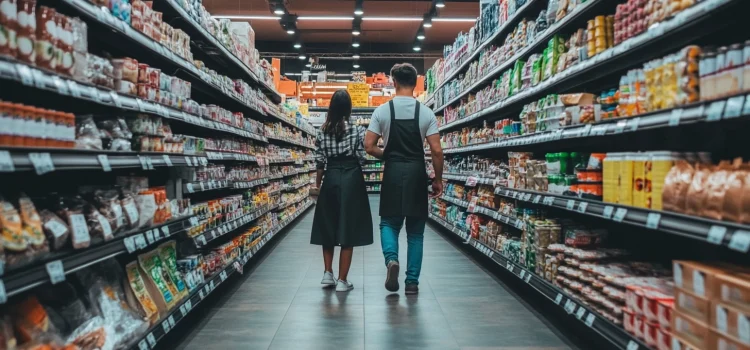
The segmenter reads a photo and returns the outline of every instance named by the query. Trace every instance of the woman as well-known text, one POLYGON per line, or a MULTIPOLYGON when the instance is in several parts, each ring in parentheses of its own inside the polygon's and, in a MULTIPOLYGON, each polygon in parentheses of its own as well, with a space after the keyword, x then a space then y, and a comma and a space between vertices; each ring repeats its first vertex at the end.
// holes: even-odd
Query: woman
POLYGON ((323 246, 325 270, 321 284, 329 286, 336 285, 336 292, 344 292, 352 290, 354 286, 347 278, 352 259, 353 247, 373 244, 372 221, 368 197, 361 167, 366 160, 363 142, 365 129, 349 123, 352 105, 348 91, 338 90, 332 96, 326 119, 317 134, 315 156, 317 172, 316 183, 319 193, 311 235, 311 244, 323 246), (332 267, 335 246, 340 246, 339 273, 338 279, 334 279, 332 267), (320 186, 324 177, 326 181, 320 186))

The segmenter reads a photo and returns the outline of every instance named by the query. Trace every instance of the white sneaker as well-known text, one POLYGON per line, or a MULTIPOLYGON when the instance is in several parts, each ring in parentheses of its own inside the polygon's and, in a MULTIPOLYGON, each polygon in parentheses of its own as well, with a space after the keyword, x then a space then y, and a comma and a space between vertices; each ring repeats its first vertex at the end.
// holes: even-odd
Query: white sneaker
POLYGON ((352 283, 348 281, 339 280, 336 286, 336 292, 347 292, 353 289, 354 287, 352 283))
POLYGON ((332 272, 328 272, 326 271, 321 282, 322 285, 331 286, 337 285, 336 284, 336 280, 335 280, 332 272))

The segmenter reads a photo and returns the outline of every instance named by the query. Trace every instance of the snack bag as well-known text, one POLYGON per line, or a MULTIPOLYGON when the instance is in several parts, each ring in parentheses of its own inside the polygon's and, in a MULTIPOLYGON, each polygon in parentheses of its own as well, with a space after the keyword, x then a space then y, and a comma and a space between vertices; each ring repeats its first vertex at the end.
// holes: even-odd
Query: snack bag
POLYGON ((139 255, 138 260, 141 267, 150 281, 157 288, 159 297, 163 300, 167 308, 165 311, 172 309, 178 301, 178 297, 177 290, 162 261, 158 254, 158 250, 152 250, 152 251, 139 255))
POLYGON ((176 241, 169 241, 162 244, 157 248, 160 257, 167 270, 170 277, 175 284, 179 298, 187 297, 188 293, 185 283, 177 270, 176 256, 177 258, 176 250, 176 241))
MULTIPOLYGON (((128 286, 125 290, 129 305, 139 312, 141 316, 151 324, 155 324, 159 319, 159 308, 156 303, 160 301, 163 303, 163 299, 159 298, 153 299, 150 293, 148 286, 143 277, 143 272, 139 267, 138 263, 134 261, 126 265, 126 271, 128 286)), ((166 310, 165 303, 160 309, 166 310)))

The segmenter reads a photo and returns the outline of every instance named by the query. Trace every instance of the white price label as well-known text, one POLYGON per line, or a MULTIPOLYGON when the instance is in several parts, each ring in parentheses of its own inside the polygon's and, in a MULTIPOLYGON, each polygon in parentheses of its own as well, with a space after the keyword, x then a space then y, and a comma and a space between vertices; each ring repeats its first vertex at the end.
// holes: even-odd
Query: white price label
POLYGON ((566 206, 567 209, 569 210, 573 210, 575 206, 575 200, 568 200, 566 206))
POLYGON ((584 317, 586 313, 586 309, 582 306, 579 306, 577 313, 576 311, 576 316, 579 320, 583 318, 583 315, 584 317))
POLYGON ((22 84, 29 86, 33 86, 34 84, 34 80, 32 76, 31 71, 28 66, 21 64, 16 64, 15 67, 22 84))
POLYGON ((67 84, 67 85, 70 95, 74 97, 79 98, 81 97, 81 93, 77 83, 75 81, 69 80, 68 79, 67 84))
POLYGON ((533 201, 534 204, 538 204, 540 201, 542 197, 541 195, 536 195, 533 201))
POLYGON ((173 166, 173 164, 169 155, 162 155, 162 157, 166 165, 166 166, 171 167, 173 166))
POLYGON ((733 233, 729 244, 729 248, 745 253, 747 253, 750 246, 750 232, 738 230, 733 233))
POLYGON ((521 270, 520 274, 520 278, 523 279, 525 277, 526 273, 526 271, 525 270, 521 270))
POLYGON ((155 241, 154 235, 152 230, 150 230, 146 232, 146 238, 149 245, 153 244, 155 241))
POLYGON ((124 238, 124 242, 127 252, 130 253, 134 252, 136 249, 134 238, 131 236, 124 238))
POLYGON ((206 235, 201 235, 197 237, 197 239, 200 243, 202 245, 206 245, 207 243, 205 236, 206 235))
MULTIPOLYGON (((639 348, 638 344, 633 340, 630 340, 628 343, 626 350, 638 350, 639 348)), ((676 338, 673 338, 673 340, 676 340, 676 338)))
POLYGON ((192 167, 193 165, 191 158, 187 156, 185 156, 185 160, 187 164, 187 165, 192 167))
POLYGON ((138 155, 139 161, 142 167, 142 170, 148 170, 148 164, 146 160, 146 157, 138 155))
POLYGON ((589 135, 591 131, 592 127, 592 125, 590 124, 586 124, 581 130, 579 135, 582 137, 590 136, 589 135))
POLYGON ((614 209, 614 207, 610 206, 605 206, 605 207, 603 210, 603 217, 607 219, 610 219, 612 216, 614 209))
POLYGON ((167 334, 171 329, 169 322, 166 320, 165 319, 162 323, 162 327, 165 334, 167 334))
POLYGON ((201 289, 199 292, 199 294, 202 301, 205 297, 205 294, 203 290, 201 289))
POLYGON ((112 169, 108 159, 108 156, 105 154, 101 154, 96 156, 104 172, 110 172, 112 169))
POLYGON ((564 308, 565 310, 568 314, 572 314, 575 310, 577 305, 573 302, 570 300, 569 299, 566 303, 564 308))
POLYGON ((577 211, 582 214, 585 213, 587 208, 588 204, 587 202, 580 202, 578 206, 578 207, 577 211))
POLYGON ((615 134, 624 132, 625 128, 627 124, 627 120, 621 120, 617 122, 614 131, 615 134))
POLYGON ((527 273, 527 274, 524 280, 525 280, 526 283, 530 283, 530 282, 532 275, 531 273, 527 273))
POLYGON ((170 315, 167 320, 169 323, 170 327, 172 327, 172 329, 175 325, 175 321, 173 315, 170 315))
POLYGON ((708 121, 716 121, 721 120, 724 110, 726 103, 725 99, 720 101, 716 101, 711 104, 708 109, 706 119, 708 121))
POLYGON ((749 95, 745 98, 745 102, 744 107, 742 113, 743 115, 747 115, 750 114, 750 95, 749 95))
POLYGON ((192 183, 187 183, 186 185, 186 189, 188 193, 194 193, 195 191, 192 183))
POLYGON ((53 285, 61 282, 65 281, 65 274, 62 262, 60 260, 56 260, 46 264, 45 266, 51 282, 53 285))
POLYGON ((42 175, 54 171, 55 169, 50 153, 29 153, 28 156, 34 167, 37 175, 42 175))
POLYGON ((11 155, 9 151, 2 150, 1 152, 0 150, 0 172, 14 172, 15 168, 11 155))
POLYGON ((668 124, 671 127, 678 126, 680 123, 680 121, 683 111, 682 109, 675 109, 673 110, 672 110, 668 124))
POLYGON ((165 225, 166 226, 162 226, 161 229, 162 234, 166 237, 168 237, 170 236, 170 232, 169 227, 165 225))
POLYGON ((139 350, 150 350, 150 348, 146 340, 141 340, 138 344, 138 346, 139 350))
POLYGON ((185 317, 186 316, 188 312, 187 310, 187 306, 188 305, 184 304, 180 306, 180 311, 183 317, 185 317))
POLYGON ((138 98, 136 98, 136 103, 138 108, 140 112, 146 112, 147 110, 144 101, 138 98))
POLYGON ((563 295, 560 293, 558 293, 555 299, 555 303, 559 306, 563 298, 563 295))
POLYGON ((718 245, 722 244, 725 236, 727 232, 727 228, 723 226, 712 225, 708 232, 707 241, 714 244, 718 245))
POLYGON ((147 247, 148 245, 145 238, 144 238, 143 234, 138 234, 133 236, 134 241, 137 249, 143 249, 147 247))
POLYGON ((659 225, 661 218, 661 214, 657 213, 649 213, 647 217, 646 223, 646 227, 650 229, 657 229, 659 225))
POLYGON ((112 91, 110 91, 110 97, 113 104, 114 105, 119 108, 123 107, 122 106, 120 99, 119 101, 119 96, 116 92, 112 91))
POLYGON ((0 304, 5 304, 7 301, 7 296, 5 286, 4 287, 4 283, 1 279, 0 282, 0 304))
POLYGON ((634 118, 628 123, 630 123, 630 127, 629 131, 634 132, 638 130, 640 118, 634 118))
POLYGON ((154 333, 149 333, 146 338, 149 344, 152 348, 156 345, 156 340, 154 335, 152 334, 154 333))
POLYGON ((152 159, 149 157, 145 157, 146 162, 148 171, 149 170, 153 170, 155 169, 153 163, 152 159))
POLYGON ((594 314, 590 312, 586 318, 585 323, 588 327, 592 327, 593 324, 596 318, 594 314))
POLYGON ((616 221, 617 222, 622 222, 624 219, 627 213, 627 209, 623 208, 617 208, 612 218, 612 220, 616 221))
POLYGON ((742 109, 745 103, 745 96, 736 96, 728 100, 724 111, 723 118, 727 119, 739 117, 742 113, 742 109))

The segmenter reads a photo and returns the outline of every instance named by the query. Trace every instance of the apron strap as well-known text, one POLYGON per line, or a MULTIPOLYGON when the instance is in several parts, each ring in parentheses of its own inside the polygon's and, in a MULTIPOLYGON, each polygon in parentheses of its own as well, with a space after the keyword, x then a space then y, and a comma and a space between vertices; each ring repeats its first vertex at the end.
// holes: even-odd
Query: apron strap
POLYGON ((421 138, 420 126, 419 122, 420 112, 420 102, 416 100, 415 101, 415 113, 414 118, 416 130, 419 132, 420 138, 421 138))
POLYGON ((393 125, 394 120, 395 122, 396 116, 395 109, 393 100, 391 100, 390 102, 389 100, 390 116, 391 122, 391 128, 393 125))

